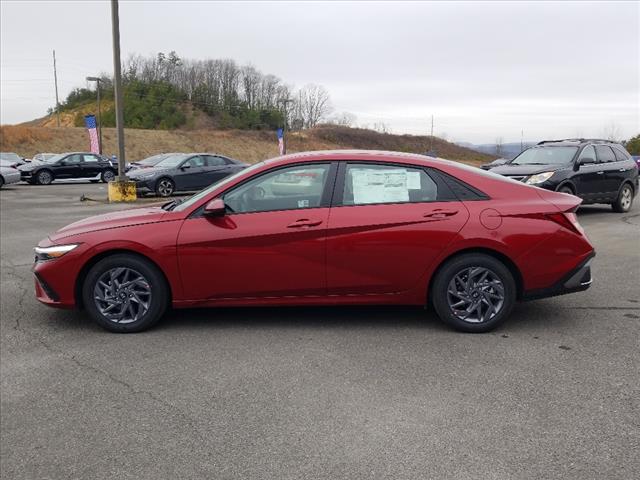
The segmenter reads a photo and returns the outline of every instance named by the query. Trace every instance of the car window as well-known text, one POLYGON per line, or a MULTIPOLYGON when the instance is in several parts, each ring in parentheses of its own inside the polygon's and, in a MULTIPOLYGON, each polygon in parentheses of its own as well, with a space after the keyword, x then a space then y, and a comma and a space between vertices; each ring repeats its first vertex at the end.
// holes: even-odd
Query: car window
POLYGON ((224 195, 225 204, 235 213, 261 212, 321 207, 322 198, 330 166, 329 164, 315 164, 303 166, 295 166, 279 169, 253 179, 224 195))
POLYGON ((578 147, 568 146, 535 146, 524 151, 514 158, 510 163, 512 165, 564 165, 569 163, 573 159, 578 147))
POLYGON ((205 159, 201 156, 196 156, 191 158, 181 166, 185 166, 188 165, 191 167, 202 167, 206 165, 205 159))
POLYGON ((227 164, 227 163, 224 158, 215 156, 208 156, 206 157, 207 161, 207 165, 210 167, 214 167, 223 166, 227 164))
POLYGON ((424 170, 417 168, 412 168, 390 165, 347 164, 343 196, 343 205, 359 205, 393 203, 426 202, 437 201, 437 185, 424 170))
POLYGON ((584 148, 580 154, 579 158, 579 162, 580 161, 585 158, 589 158, 593 159, 594 163, 596 160, 596 156, 594 147, 591 145, 589 145, 584 148))
POLYGON ((86 155, 86 153, 83 157, 85 162, 98 162, 99 160, 99 158, 97 156, 93 155, 86 155))
POLYGON ((67 165, 75 164, 79 164, 82 160, 82 155, 80 154, 74 154, 66 157, 64 161, 67 165))
POLYGON ((615 157, 612 150, 609 146, 599 145, 595 146, 596 154, 597 154, 598 162, 602 163, 609 162, 615 162, 615 157))
POLYGON ((619 148, 614 147, 613 150, 617 161, 621 161, 628 160, 628 156, 619 148))

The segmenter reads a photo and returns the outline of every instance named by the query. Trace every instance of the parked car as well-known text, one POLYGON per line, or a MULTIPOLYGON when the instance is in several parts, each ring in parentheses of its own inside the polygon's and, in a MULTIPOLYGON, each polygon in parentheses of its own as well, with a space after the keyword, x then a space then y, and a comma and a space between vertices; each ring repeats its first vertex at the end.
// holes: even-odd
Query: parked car
POLYGON ((25 162, 24 158, 13 152, 0 152, 0 160, 2 160, 8 163, 13 166, 18 166, 24 164, 25 162))
POLYGON ((0 159, 0 189, 6 184, 11 184, 16 183, 20 181, 20 173, 18 169, 9 161, 0 159))
POLYGON ((43 162, 57 155, 58 154, 52 153, 38 153, 32 157, 31 161, 36 160, 34 161, 39 161, 43 162))
POLYGON ((168 156, 175 155, 174 153, 161 153, 143 159, 135 162, 130 162, 130 169, 133 170, 141 168, 148 168, 152 167, 156 165, 161 161, 168 157, 168 156))
POLYGON ((591 283, 590 264, 595 252, 574 214, 581 201, 577 197, 543 190, 462 164, 416 155, 385 152, 335 151, 291 155, 253 165, 186 199, 88 218, 68 225, 41 241, 35 250, 36 298, 47 305, 64 308, 83 307, 98 324, 114 332, 136 332, 156 324, 170 304, 175 308, 217 306, 386 304, 433 305, 440 318, 453 327, 468 332, 486 332, 507 319, 516 301, 558 295, 587 289, 591 283), (279 191, 272 186, 307 177, 321 181, 300 182, 297 191, 279 191))
POLYGON ((543 141, 524 151, 508 163, 491 169, 492 172, 520 181, 546 189, 575 195, 583 199, 583 204, 604 203, 611 204, 615 212, 627 212, 631 208, 634 198, 638 191, 638 167, 623 146, 617 143, 604 140, 584 139, 566 139, 562 140, 543 141))
POLYGON ((96 181, 101 180, 106 183, 115 179, 117 170, 117 165, 105 157, 97 154, 84 152, 71 152, 67 153, 58 154, 43 161, 33 161, 28 164, 19 167, 22 180, 32 184, 48 185, 57 179, 92 179, 96 181))
POLYGON ((248 165, 239 161, 220 155, 207 153, 185 154, 172 154, 159 162, 155 166, 148 168, 131 170, 128 177, 136 182, 138 191, 142 193, 152 192, 161 197, 167 197, 178 191, 195 191, 206 187, 219 180, 246 168, 248 165))
POLYGON ((491 162, 484 164, 483 164, 479 167, 485 170, 489 170, 493 168, 498 166, 503 165, 508 162, 509 162, 509 159, 503 158, 499 158, 491 162))
POLYGON ((632 155, 632 157, 636 163, 636 164, 640 170, 640 155, 632 155))

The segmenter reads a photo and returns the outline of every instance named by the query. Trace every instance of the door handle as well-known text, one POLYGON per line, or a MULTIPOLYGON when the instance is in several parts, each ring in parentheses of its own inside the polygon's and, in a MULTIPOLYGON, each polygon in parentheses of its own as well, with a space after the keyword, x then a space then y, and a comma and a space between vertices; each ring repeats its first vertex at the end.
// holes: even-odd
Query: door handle
POLYGON ((425 213, 423 216, 426 218, 444 218, 456 215, 458 212, 458 210, 443 210, 439 209, 429 213, 425 213))
POLYGON ((625 168, 621 168, 617 171, 622 172, 624 172, 628 170, 625 168))
POLYGON ((321 220, 300 219, 288 225, 287 228, 313 227, 322 224, 322 220, 321 220))
POLYGON ((595 173, 599 174, 598 175, 604 174, 604 171, 599 171, 595 173))

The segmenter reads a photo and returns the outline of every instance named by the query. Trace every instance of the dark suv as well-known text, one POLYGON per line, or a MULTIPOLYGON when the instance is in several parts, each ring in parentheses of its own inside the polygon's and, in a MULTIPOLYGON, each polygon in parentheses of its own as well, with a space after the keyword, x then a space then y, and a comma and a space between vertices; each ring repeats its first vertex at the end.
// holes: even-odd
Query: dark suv
POLYGON ((638 189, 638 167, 624 147, 617 143, 605 140, 587 139, 566 139, 559 140, 543 141, 521 153, 506 164, 492 168, 491 172, 546 189, 575 195, 583 199, 583 204, 600 203, 607 203, 612 205, 614 212, 628 212, 638 189))

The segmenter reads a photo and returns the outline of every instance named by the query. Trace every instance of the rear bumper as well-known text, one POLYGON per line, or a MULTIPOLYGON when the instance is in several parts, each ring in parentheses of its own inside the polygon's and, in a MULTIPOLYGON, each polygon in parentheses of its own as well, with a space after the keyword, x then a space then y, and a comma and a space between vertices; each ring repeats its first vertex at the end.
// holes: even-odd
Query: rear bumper
POLYGON ((532 300, 551 297, 561 295, 587 290, 592 284, 591 263, 595 256, 595 252, 593 252, 559 281, 550 287, 541 289, 525 291, 522 297, 523 300, 532 300))

